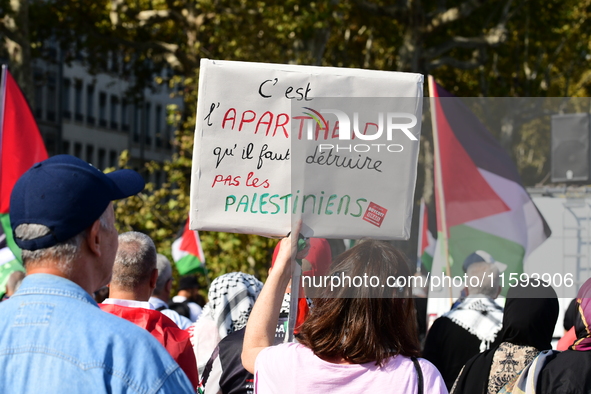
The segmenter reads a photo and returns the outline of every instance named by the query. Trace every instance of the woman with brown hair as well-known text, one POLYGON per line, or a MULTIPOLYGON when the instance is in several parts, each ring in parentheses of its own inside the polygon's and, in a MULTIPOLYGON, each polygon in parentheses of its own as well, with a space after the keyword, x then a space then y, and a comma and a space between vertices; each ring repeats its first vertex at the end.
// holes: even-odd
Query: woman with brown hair
POLYGON ((255 374, 255 389, 257 393, 325 392, 336 393, 367 392, 411 393, 448 393, 438 370, 428 361, 416 358, 419 354, 419 345, 416 332, 416 322, 409 286, 402 286, 402 280, 396 282, 396 278, 409 278, 411 273, 403 255, 387 243, 371 240, 364 241, 336 258, 331 268, 327 287, 322 298, 315 299, 309 317, 300 328, 299 343, 289 343, 271 347, 273 341, 275 325, 285 289, 290 279, 292 256, 296 255, 296 239, 292 236, 282 240, 280 251, 274 266, 254 307, 247 325, 242 356, 243 367, 255 374), (336 284, 338 276, 341 284, 331 292, 330 283, 336 284))

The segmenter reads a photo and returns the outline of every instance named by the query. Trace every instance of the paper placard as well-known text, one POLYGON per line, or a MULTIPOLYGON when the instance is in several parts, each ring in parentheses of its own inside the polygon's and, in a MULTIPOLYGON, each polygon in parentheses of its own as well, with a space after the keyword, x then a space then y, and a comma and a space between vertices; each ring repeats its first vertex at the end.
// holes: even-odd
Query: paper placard
POLYGON ((190 229, 257 234, 280 237, 290 232, 292 220, 302 217, 306 236, 340 238, 409 239, 418 158, 422 108, 423 76, 418 74, 320 67, 222 61, 203 59, 201 63, 191 187, 190 229))

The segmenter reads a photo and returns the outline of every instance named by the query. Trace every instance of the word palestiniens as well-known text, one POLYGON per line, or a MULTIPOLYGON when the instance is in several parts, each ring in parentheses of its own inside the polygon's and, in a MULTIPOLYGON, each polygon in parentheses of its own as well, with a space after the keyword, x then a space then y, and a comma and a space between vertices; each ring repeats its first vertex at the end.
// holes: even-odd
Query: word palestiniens
POLYGON ((367 199, 363 198, 352 199, 348 194, 341 197, 335 194, 328 196, 324 196, 324 191, 320 192, 320 195, 310 194, 299 196, 299 189, 294 196, 292 193, 284 195, 265 193, 260 194, 244 195, 238 197, 234 195, 228 195, 225 200, 225 211, 230 211, 258 214, 276 214, 281 213, 286 214, 291 211, 293 215, 300 209, 302 213, 310 213, 321 215, 329 215, 338 214, 349 215, 355 217, 360 217, 367 205, 367 199))

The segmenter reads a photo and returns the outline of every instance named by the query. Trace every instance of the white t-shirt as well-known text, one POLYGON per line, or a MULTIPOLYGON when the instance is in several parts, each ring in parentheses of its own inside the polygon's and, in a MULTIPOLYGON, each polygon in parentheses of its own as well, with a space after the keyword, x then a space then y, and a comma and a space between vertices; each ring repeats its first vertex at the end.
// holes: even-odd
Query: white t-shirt
MULTIPOLYGON (((284 393, 388 393, 409 394, 418 393, 418 377, 417 372, 411 359, 403 356, 397 356, 389 359, 383 367, 376 366, 374 362, 363 364, 336 364, 325 361, 314 355, 310 349, 300 344, 292 343, 288 343, 269 347, 260 352, 255 361, 255 393, 261 394, 284 393)), ((448 394, 446 386, 438 370, 428 360, 418 359, 423 375, 423 393, 428 394, 448 394)))

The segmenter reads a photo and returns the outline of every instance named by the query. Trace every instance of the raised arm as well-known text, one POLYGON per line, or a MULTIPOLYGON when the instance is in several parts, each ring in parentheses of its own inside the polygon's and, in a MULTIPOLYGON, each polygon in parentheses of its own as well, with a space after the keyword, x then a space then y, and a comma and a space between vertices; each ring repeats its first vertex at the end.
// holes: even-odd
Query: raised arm
POLYGON ((292 267, 292 259, 296 256, 297 250, 298 235, 302 224, 298 224, 290 236, 281 240, 280 248, 275 263, 259 296, 251 312, 246 328, 243 346, 242 357, 242 362, 245 369, 254 374, 255 360, 259 353, 265 348, 273 345, 278 316, 285 291, 291 277, 292 267))

